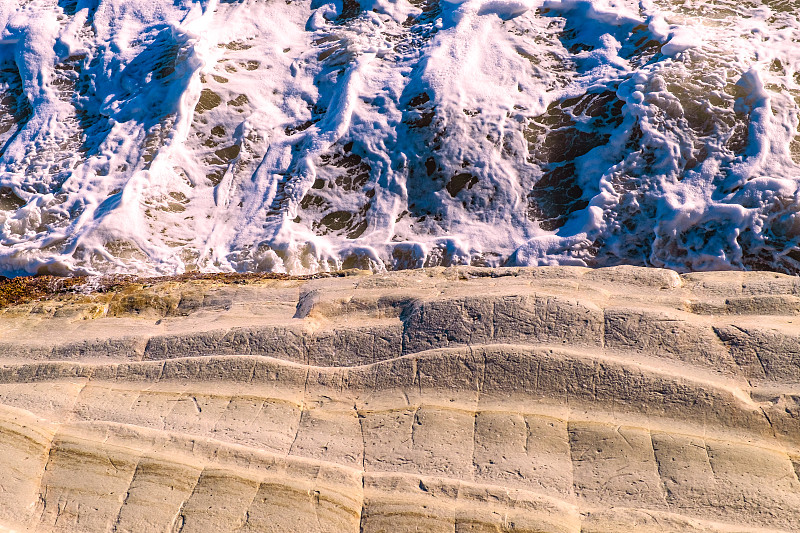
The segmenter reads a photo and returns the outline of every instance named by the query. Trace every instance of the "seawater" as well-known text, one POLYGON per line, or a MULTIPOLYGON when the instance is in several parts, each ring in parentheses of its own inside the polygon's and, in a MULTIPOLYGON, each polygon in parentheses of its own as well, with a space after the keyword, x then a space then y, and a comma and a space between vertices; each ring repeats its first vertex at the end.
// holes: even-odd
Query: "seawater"
POLYGON ((800 0, 466 0, 312 0, 0 0, 0 274, 11 275, 42 272, 168 274, 189 271, 273 271, 300 274, 344 268, 396 269, 443 265, 647 265, 680 270, 755 269, 800 273, 800 139, 797 134, 800 90, 800 0))

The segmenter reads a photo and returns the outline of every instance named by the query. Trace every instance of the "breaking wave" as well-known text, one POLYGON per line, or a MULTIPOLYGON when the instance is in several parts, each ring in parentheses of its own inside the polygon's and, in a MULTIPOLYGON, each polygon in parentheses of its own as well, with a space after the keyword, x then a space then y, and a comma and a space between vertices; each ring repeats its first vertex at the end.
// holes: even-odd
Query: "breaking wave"
POLYGON ((650 265, 680 270, 757 269, 800 273, 800 140, 797 121, 800 102, 800 1, 794 0, 491 0, 312 0, 0 0, 0 273, 112 273, 165 274, 192 271, 274 271, 298 274, 344 268, 398 269, 440 265, 650 265))

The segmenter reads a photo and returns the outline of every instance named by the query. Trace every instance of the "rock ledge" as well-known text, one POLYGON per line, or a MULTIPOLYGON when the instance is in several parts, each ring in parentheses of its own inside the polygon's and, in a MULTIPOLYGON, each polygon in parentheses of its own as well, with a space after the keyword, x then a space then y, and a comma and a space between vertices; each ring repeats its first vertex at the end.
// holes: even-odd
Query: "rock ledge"
POLYGON ((679 275, 672 271, 629 267, 598 269, 551 267, 526 269, 451 268, 317 279, 201 279, 132 284, 113 292, 63 295, 0 309, 0 528, 15 531, 346 532, 413 531, 662 532, 800 531, 800 279, 772 273, 731 272, 679 275))

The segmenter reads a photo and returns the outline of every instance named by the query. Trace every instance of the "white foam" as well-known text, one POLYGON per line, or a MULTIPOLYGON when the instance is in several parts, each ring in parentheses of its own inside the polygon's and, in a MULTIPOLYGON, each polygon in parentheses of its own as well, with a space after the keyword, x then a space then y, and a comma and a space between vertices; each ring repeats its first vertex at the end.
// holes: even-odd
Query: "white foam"
POLYGON ((796 141, 800 95, 799 7, 789 2, 784 10, 756 3, 589 0, 514 0, 315 2, 118 0, 45 2, 1 0, 0 5, 0 90, 4 91, 0 135, 0 273, 71 272, 179 273, 188 270, 268 270, 303 273, 346 267, 409 268, 440 264, 647 264, 678 269, 761 268, 800 272, 798 187, 800 144, 796 141))

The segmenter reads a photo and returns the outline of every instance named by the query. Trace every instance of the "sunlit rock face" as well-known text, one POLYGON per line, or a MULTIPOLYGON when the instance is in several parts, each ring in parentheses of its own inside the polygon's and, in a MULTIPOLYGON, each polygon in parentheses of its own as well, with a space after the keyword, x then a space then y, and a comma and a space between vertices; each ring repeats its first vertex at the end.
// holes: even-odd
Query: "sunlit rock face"
POLYGON ((0 273, 73 272, 179 273, 192 270, 317 272, 345 267, 396 269, 438 265, 637 264, 688 270, 747 268, 800 272, 798 100, 800 93, 799 25, 797 1, 665 1, 415 0, 323 1, 2 0, 0 16, 0 273))
POLYGON ((764 272, 678 273, 664 269, 559 267, 492 269, 459 267, 345 276, 315 280, 227 277, 130 283, 98 293, 91 290, 0 308, 0 531, 71 532, 252 532, 281 531, 346 533, 415 532, 665 533, 796 532, 800 521, 800 394, 800 279, 764 272))

